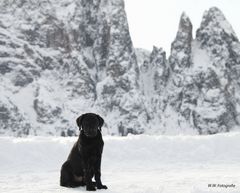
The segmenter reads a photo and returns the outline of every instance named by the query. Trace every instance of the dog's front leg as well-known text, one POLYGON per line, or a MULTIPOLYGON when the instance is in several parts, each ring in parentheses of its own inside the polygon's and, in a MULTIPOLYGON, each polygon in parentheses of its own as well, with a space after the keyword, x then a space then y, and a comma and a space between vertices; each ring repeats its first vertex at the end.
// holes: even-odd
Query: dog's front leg
POLYGON ((92 181, 93 173, 93 168, 94 168, 92 163, 91 160, 92 159, 87 159, 89 160, 84 160, 84 174, 86 186, 86 190, 89 191, 95 191, 96 189, 92 181))
POLYGON ((101 156, 99 156, 94 166, 94 170, 95 178, 97 189, 107 189, 107 186, 102 184, 101 179, 101 156))

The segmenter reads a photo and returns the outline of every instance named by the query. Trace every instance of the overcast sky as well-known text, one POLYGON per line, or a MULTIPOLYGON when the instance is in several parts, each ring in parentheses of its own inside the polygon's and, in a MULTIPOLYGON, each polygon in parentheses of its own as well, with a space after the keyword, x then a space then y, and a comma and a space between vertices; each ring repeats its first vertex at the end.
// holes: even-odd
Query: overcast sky
POLYGON ((165 51, 169 54, 170 50, 170 46, 176 35, 177 30, 180 17, 183 11, 189 16, 192 22, 193 26, 193 37, 195 37, 195 31, 200 25, 202 17, 204 11, 209 9, 210 7, 217 6, 224 14, 228 21, 229 21, 238 37, 240 39, 240 0, 125 0, 125 7, 127 14, 129 25, 129 27, 134 47, 139 48, 144 48, 152 51, 152 46, 163 47, 165 51))

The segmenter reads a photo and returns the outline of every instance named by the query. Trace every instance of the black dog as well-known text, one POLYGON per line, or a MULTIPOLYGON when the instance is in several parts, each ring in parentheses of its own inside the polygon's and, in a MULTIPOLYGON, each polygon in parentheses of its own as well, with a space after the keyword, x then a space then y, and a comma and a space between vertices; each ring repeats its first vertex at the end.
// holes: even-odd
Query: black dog
POLYGON ((98 115, 92 113, 88 113, 80 116, 76 121, 78 126, 80 130, 80 134, 78 140, 74 145, 70 153, 66 162, 62 166, 61 170, 60 185, 67 187, 75 187, 82 186, 86 185, 86 190, 91 191, 96 191, 95 185, 99 189, 107 189, 107 186, 102 184, 101 179, 101 160, 104 142, 103 141, 101 132, 101 128, 104 122, 104 120, 98 115), (91 182, 94 175, 96 182, 91 182))

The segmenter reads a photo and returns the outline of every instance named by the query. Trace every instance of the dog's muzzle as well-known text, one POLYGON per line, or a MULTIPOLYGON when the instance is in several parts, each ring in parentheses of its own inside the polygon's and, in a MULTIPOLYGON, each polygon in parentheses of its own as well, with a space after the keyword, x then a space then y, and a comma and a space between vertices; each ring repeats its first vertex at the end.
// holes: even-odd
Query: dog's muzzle
POLYGON ((97 136, 97 131, 84 131, 84 133, 87 137, 92 138, 97 136))

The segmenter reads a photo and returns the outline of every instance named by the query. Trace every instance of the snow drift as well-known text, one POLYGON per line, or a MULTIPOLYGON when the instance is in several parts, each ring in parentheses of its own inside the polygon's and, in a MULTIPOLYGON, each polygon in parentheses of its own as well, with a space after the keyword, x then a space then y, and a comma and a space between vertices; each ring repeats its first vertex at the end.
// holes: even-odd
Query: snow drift
MULTIPOLYGON (((110 188, 105 192, 114 193, 171 193, 185 193, 230 192, 236 193, 240 191, 240 133, 234 133, 211 135, 213 136, 149 136, 145 135, 122 137, 118 137, 104 136, 105 146, 103 154, 102 173, 102 181, 110 188), (235 185, 234 188, 225 188, 221 187, 211 188, 207 184, 218 184, 235 185)), ((1 192, 12 193, 28 193, 81 192, 85 192, 85 188, 68 189, 59 186, 60 165, 65 161, 72 146, 76 139, 75 137, 68 138, 58 137, 32 137, 22 138, 0 137, 0 180, 1 192)))

